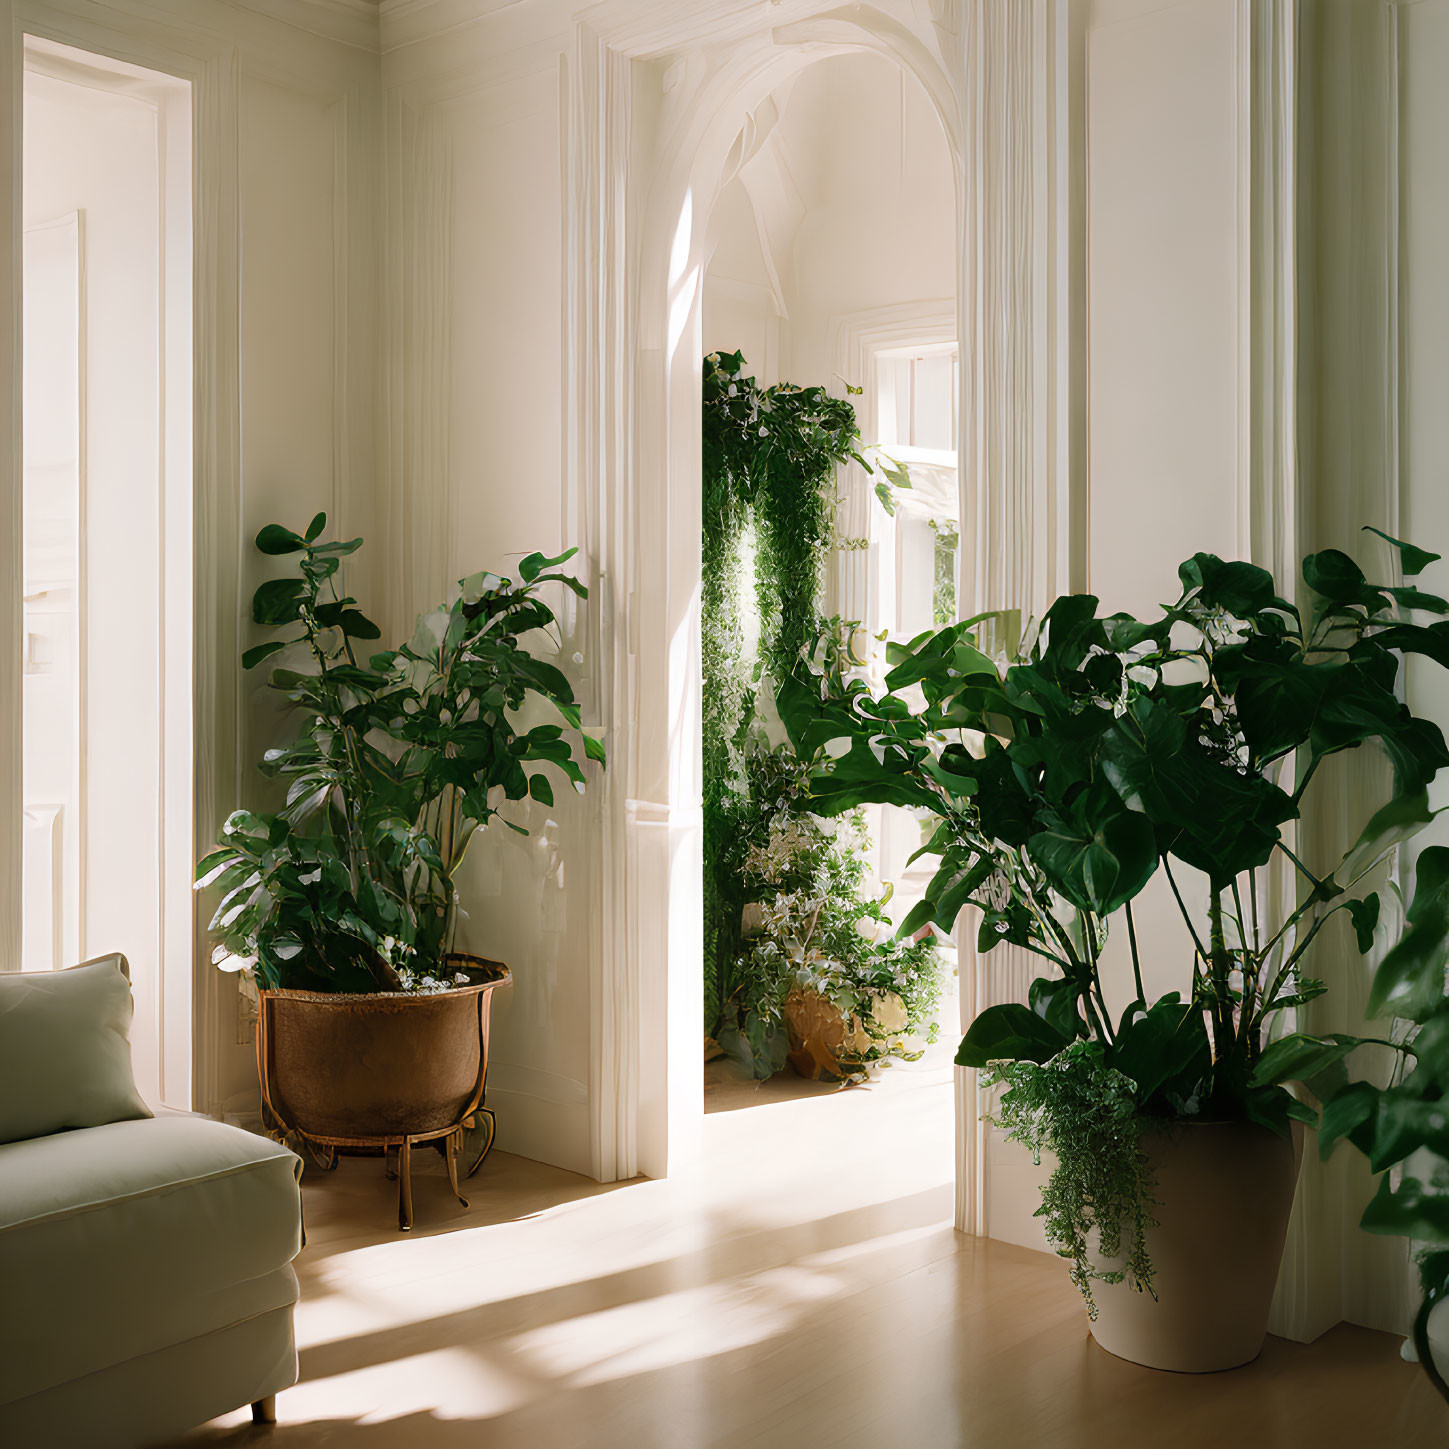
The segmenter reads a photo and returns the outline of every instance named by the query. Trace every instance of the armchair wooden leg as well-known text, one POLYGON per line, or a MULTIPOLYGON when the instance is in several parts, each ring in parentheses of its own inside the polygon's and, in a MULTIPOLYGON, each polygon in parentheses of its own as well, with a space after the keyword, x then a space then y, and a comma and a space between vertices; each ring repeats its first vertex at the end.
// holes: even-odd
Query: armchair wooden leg
POLYGON ((257 1425, 274 1425, 276 1421, 276 1402, 275 1395, 269 1395, 262 1399, 254 1402, 251 1406, 253 1423, 257 1425))

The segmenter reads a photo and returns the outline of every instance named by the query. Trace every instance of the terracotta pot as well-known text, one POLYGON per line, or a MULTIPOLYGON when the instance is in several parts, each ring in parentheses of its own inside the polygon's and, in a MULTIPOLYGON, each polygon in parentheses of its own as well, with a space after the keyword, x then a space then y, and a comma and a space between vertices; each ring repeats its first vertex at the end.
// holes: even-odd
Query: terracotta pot
POLYGON ((844 1077, 847 1072, 841 1060, 847 1033, 847 1022, 841 1011, 829 999, 814 991, 796 987, 787 995, 784 1011, 789 1041, 788 1060, 797 1073, 810 1080, 844 1077))
POLYGON ((1156 1300, 1125 1285, 1093 1284, 1099 1315, 1090 1332, 1102 1347, 1117 1356, 1145 1366, 1181 1372, 1205 1373, 1237 1367, 1254 1359, 1261 1350, 1281 1260, 1302 1151, 1302 1125, 1294 1122, 1291 1139, 1249 1123, 1178 1123, 1160 1132, 1143 1133, 1142 1145, 1156 1176, 1156 1227, 1148 1230, 1148 1250, 1155 1269, 1156 1300))
POLYGON ((399 1152, 400 1224, 411 1227, 410 1150, 414 1144, 442 1138, 456 1192, 456 1160, 467 1131, 485 1117, 488 1141, 475 1160, 479 1162, 491 1143, 492 1115, 483 1105, 487 1071, 491 990, 512 979, 506 966, 474 957, 449 955, 447 968, 467 972, 471 984, 432 994, 381 993, 357 994, 261 989, 257 1045, 264 1125, 278 1137, 291 1133, 320 1149, 324 1164, 334 1166, 336 1148, 397 1148, 399 1152))

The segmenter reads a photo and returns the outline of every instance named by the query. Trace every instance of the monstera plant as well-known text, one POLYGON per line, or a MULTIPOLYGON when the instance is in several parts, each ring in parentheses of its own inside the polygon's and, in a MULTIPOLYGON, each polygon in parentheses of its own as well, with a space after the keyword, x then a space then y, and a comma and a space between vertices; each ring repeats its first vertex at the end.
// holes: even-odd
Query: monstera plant
POLYGON ((300 718, 293 741, 265 753, 261 771, 285 786, 285 802, 269 813, 238 809, 226 820, 219 845, 198 867, 199 884, 222 891, 212 924, 218 964, 252 970, 261 986, 368 993, 439 981, 444 956, 453 948, 458 912, 455 878, 472 838, 496 818, 513 831, 528 833, 506 807, 527 798, 553 805, 552 769, 579 790, 585 777, 568 735, 589 759, 604 761, 602 745, 580 730, 579 709, 566 676, 525 642, 556 627, 555 613, 540 595, 553 582, 586 596, 583 584, 556 569, 573 555, 532 554, 519 561, 516 580, 482 572, 462 580, 450 602, 419 618, 411 640, 395 649, 361 654, 381 633, 339 584, 342 562, 362 541, 324 541, 325 514, 318 514, 303 534, 272 523, 256 536, 261 553, 294 559, 295 574, 262 583, 253 600, 254 622, 287 633, 247 650, 241 662, 249 670, 290 648, 304 667, 273 667, 268 685, 300 718), (522 713, 533 699, 550 708, 557 720, 525 725, 522 713))
MULTIPOLYGON (((1004 616, 979 616, 894 647, 884 695, 873 696, 828 641, 780 692, 780 710, 799 752, 814 760, 813 808, 825 814, 876 800, 920 808, 938 821, 925 850, 940 861, 924 899, 900 927, 906 935, 928 922, 949 931, 966 905, 977 907, 978 950, 1011 943, 1045 963, 1024 1004, 990 1006, 973 1021, 956 1059, 1005 1086, 998 1119, 1012 1136, 1057 1156, 1040 1211, 1095 1319, 1094 1282, 1156 1291, 1158 1251, 1169 1252, 1168 1148, 1189 1124, 1232 1124, 1288 1142, 1291 1119, 1317 1122, 1317 1113, 1283 1084, 1296 1078, 1325 1100, 1346 1084, 1343 1063, 1368 1039, 1396 1058, 1416 1050, 1400 1038, 1282 1036, 1290 1018, 1326 989, 1310 973, 1312 948, 1333 919, 1347 918, 1342 940, 1369 952, 1380 922, 1380 894, 1367 888, 1384 857, 1432 820, 1427 787, 1449 756, 1441 730, 1402 703, 1399 674, 1405 653, 1449 665, 1449 603, 1409 586, 1371 583, 1348 555, 1331 549, 1304 560, 1305 607, 1286 599, 1265 569, 1200 553, 1180 566, 1181 596, 1152 620, 1101 614, 1091 595, 1060 597, 1012 657, 987 652, 982 637, 1004 632, 1004 616), (1306 859, 1296 828, 1329 756, 1367 746, 1390 764, 1383 800, 1349 850, 1327 864, 1306 859), (1149 1001, 1133 903, 1160 872, 1185 925, 1181 989, 1149 1001), (1110 931, 1124 933, 1132 975, 1129 999, 1110 1001, 1102 961, 1110 931), (1270 885, 1287 871, 1298 884, 1285 901, 1270 885)), ((1376 1005, 1417 1020, 1437 1065, 1405 1082, 1391 1102, 1439 1098, 1445 933, 1434 854, 1407 933, 1380 970, 1376 1005)), ((1334 1123, 1364 1143, 1389 1109, 1362 1084, 1348 1103, 1329 1101, 1334 1123)), ((1279 1238, 1267 1276, 1270 1291, 1296 1171, 1290 1156, 1279 1169, 1288 1197, 1260 1218, 1259 1236, 1279 1238)), ((1407 575, 1438 557, 1389 538, 1407 575)), ((1165 1360, 1164 1366, 1204 1366, 1210 1354, 1165 1360)), ((1244 1339, 1213 1362, 1242 1361, 1244 1339)), ((1398 1231, 1413 1226, 1405 1197, 1398 1231)))

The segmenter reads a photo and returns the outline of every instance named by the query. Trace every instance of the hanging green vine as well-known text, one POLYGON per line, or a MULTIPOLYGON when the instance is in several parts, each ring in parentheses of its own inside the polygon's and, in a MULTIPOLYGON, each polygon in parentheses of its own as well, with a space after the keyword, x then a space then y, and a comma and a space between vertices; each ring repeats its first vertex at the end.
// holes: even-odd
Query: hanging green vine
MULTIPOLYGON (((812 824, 793 752, 762 741, 756 703, 771 681, 783 680, 821 631, 819 606, 824 562, 832 544, 835 469, 847 459, 865 462, 852 404, 817 387, 758 386, 737 352, 709 354, 703 368, 703 766, 706 1031, 717 1036, 727 1017, 761 1076, 783 1064, 778 1012, 791 980, 823 989, 858 1023, 863 1058, 898 1047, 900 1035, 871 1026, 871 1001, 889 1002, 886 1020, 904 1010, 913 1029, 924 1024, 939 993, 938 960, 929 942, 899 947, 869 926, 885 920, 881 905, 860 896, 865 860, 858 845, 835 841, 812 824), (829 900, 829 907, 812 906, 809 951, 791 928, 744 940, 740 921, 747 902, 783 921, 780 887, 787 880, 801 900, 829 900), (759 620, 759 642, 746 640, 746 590, 753 587, 759 620), (760 860, 778 853, 783 838, 794 842, 788 859, 774 862, 786 875, 760 873, 760 860)), ((901 469, 890 468, 902 487, 910 485, 901 469)))
POLYGON ((762 389, 746 372, 742 353, 710 353, 703 367, 703 538, 702 542, 703 760, 706 1030, 716 1029, 732 986, 727 965, 739 953, 743 848, 737 820, 750 795, 743 768, 743 748, 754 714, 754 692, 762 668, 780 679, 815 632, 822 563, 830 534, 833 493, 825 489, 840 461, 856 456, 859 436, 853 406, 818 387, 802 388, 787 384, 762 389), (745 657, 743 607, 746 541, 753 530, 755 550, 754 578, 761 628, 758 665, 745 657))

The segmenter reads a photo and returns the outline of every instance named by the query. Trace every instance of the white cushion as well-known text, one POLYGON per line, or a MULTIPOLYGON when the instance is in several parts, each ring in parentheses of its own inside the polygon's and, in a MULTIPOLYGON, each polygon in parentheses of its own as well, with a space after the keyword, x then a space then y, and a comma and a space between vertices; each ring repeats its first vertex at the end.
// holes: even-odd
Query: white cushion
POLYGON ((130 987, 115 957, 65 970, 52 972, 0 973, 0 1144, 70 1129, 85 1128, 151 1116, 135 1087, 128 1034, 133 1012, 130 987))
POLYGON ((268 1139, 198 1116, 166 1115, 0 1145, 0 1404, 20 1399, 128 1359, 194 1338, 296 1301, 296 1282, 290 1263, 301 1247, 301 1216, 297 1157, 268 1139))

